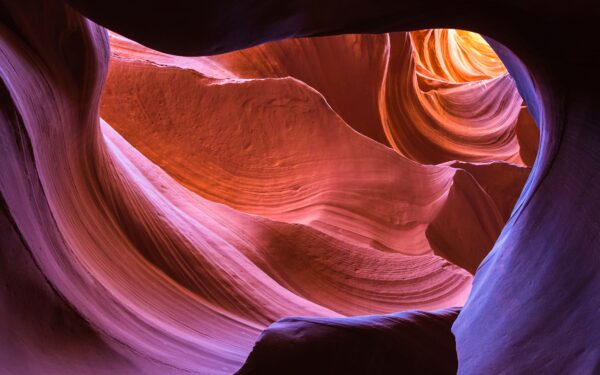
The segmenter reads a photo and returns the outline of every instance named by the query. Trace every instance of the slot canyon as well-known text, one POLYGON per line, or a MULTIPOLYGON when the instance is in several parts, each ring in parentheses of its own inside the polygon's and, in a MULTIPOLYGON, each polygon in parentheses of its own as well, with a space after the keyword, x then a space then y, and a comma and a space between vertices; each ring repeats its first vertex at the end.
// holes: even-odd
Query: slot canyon
POLYGON ((481 0, 450 1, 266 0, 232 1, 0 0, 0 375, 158 374, 600 374, 600 239, 600 193, 595 184, 600 177, 599 36, 594 24, 600 13, 595 1, 481 0))

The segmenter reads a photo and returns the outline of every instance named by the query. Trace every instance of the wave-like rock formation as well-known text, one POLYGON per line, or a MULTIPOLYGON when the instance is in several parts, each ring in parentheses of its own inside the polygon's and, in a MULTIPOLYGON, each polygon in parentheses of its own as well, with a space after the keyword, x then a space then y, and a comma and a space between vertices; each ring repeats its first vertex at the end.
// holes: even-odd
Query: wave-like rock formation
MULTIPOLYGON (((449 64, 439 67, 439 61, 433 61, 428 54, 421 52, 416 54, 417 58, 413 59, 411 44, 406 34, 391 34, 389 58, 380 103, 383 126, 388 139, 394 148, 411 159, 424 163, 438 163, 454 160, 478 162, 493 160, 503 160, 513 163, 524 164, 520 154, 520 145, 515 129, 519 117, 521 98, 511 77, 506 73, 496 76, 487 76, 497 72, 477 71, 478 65, 471 60, 466 61, 462 55, 456 56, 457 41, 454 49, 438 47, 440 43, 420 48, 453 60, 456 64, 449 64)), ((488 63, 488 56, 473 48, 475 56, 488 63)), ((417 36, 413 39, 420 40, 421 36, 416 32, 417 36)), ((526 121, 525 115, 520 121, 526 121)), ((440 35, 435 40, 442 39, 440 35)))
MULTIPOLYGON (((595 47, 582 45, 581 59, 562 56, 552 67, 545 59, 555 55, 534 42, 539 32, 521 33, 521 17, 506 26, 491 21, 505 12, 472 3, 474 11, 457 14, 451 3, 296 1, 284 4, 261 2, 132 2, 72 0, 27 0, 20 2, 0 1, 0 151, 5 165, 0 170, 1 239, 0 371, 12 374, 114 373, 125 374, 184 374, 277 373, 297 371, 340 373, 399 372, 461 373, 593 372, 598 366, 595 288, 598 284, 595 236, 590 237, 596 204, 580 181, 595 178, 595 169, 573 168, 572 157, 593 168, 597 137, 590 129, 596 115, 589 107, 593 85, 576 86, 556 73, 569 66, 593 67, 595 47), (468 32, 449 30, 401 31, 449 26, 479 31, 512 48, 468 32), (404 310, 433 310, 462 305, 471 293, 464 309, 397 313, 404 310), (536 161, 538 122, 543 134, 536 161), (112 33, 81 15, 79 11, 119 34, 112 33), (565 231, 565 219, 581 225, 565 231), (560 190, 569 200, 552 200, 560 190), (378 31, 374 34, 324 35, 378 31), (524 108, 521 92, 535 123, 524 108)), ((507 14, 531 15, 534 10, 515 4, 507 14)), ((565 37, 542 28, 544 37, 561 42, 565 37)), ((563 20, 573 20, 576 13, 561 13, 563 20)))

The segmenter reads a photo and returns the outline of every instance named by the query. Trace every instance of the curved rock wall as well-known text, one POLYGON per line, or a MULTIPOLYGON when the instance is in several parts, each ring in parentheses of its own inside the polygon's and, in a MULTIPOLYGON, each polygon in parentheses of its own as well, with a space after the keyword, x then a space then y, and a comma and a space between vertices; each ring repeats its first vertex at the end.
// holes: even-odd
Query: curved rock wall
MULTIPOLYGON (((375 2, 358 12, 340 12, 336 1, 278 4, 209 5, 201 12, 185 0, 136 8, 136 1, 125 4, 72 1, 85 14, 119 32, 163 51, 207 55, 284 37, 367 31, 383 32, 437 26, 452 26, 481 31, 510 47, 521 58, 489 39, 517 83, 494 63, 465 57, 465 45, 492 57, 481 40, 464 32, 358 35, 287 40, 225 55, 202 57, 176 57, 148 49, 113 34, 111 58, 107 32, 59 1, 28 0, 18 3, 2 2, 0 50, 2 161, 0 188, 2 199, 2 323, 8 333, 1 340, 2 369, 11 373, 63 373, 66 367, 82 373, 231 373, 241 366, 259 333, 272 322, 288 315, 303 315, 354 326, 345 316, 462 305, 471 288, 471 274, 477 270, 473 291, 454 326, 460 373, 520 373, 539 367, 546 371, 593 372, 598 363, 593 314, 597 309, 595 268, 594 195, 581 181, 594 181, 593 78, 584 85, 573 83, 557 72, 594 66, 594 48, 583 49, 579 58, 557 58, 537 43, 537 31, 517 40, 511 31, 492 23, 481 4, 460 15, 449 5, 375 2), (514 212, 510 215, 535 153, 536 128, 524 112, 518 88, 543 131, 536 165, 514 212), (450 56, 451 65, 442 65, 439 54, 450 56), (574 307, 569 315, 559 313, 570 303, 574 307), (567 218, 579 226, 564 230, 567 218), (573 158, 589 168, 573 168, 573 158)), ((316 331, 315 342, 342 339, 346 330, 316 331)), ((444 338, 456 313, 441 312, 445 327, 437 332, 444 338)), ((416 330, 425 333, 437 315, 424 315, 416 330)), ((360 328, 376 327, 382 317, 372 316, 360 328)), ((573 5, 574 12, 562 14, 571 23, 582 10, 573 5)), ((411 313, 399 317, 400 328, 413 321, 411 313)), ((399 339, 410 337, 408 328, 397 332, 399 339)), ((557 14, 559 9, 549 5, 544 14, 557 14)), ((314 321, 299 326, 311 333, 314 321)), ((456 363, 450 360, 443 370, 452 371, 456 363)), ((515 7, 530 15, 526 4, 515 7)))

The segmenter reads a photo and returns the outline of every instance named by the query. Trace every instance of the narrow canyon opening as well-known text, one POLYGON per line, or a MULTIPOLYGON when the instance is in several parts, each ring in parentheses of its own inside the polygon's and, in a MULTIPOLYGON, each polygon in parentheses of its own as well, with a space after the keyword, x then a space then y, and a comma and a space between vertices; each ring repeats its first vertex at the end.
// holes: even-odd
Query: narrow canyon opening
MULTIPOLYGON (((110 61, 100 103, 99 149, 90 160, 97 160, 98 185, 90 195, 107 209, 88 232, 101 231, 97 237, 83 235, 87 232, 61 222, 82 269, 75 272, 92 273, 125 305, 148 305, 157 320, 185 331, 178 321, 209 337, 198 345, 209 349, 215 340, 226 342, 227 359, 220 357, 230 371, 240 367, 262 330, 285 316, 337 318, 462 306, 469 294, 474 273, 499 236, 529 174, 537 149, 538 132, 513 82, 497 56, 481 36, 463 31, 443 29, 387 34, 359 34, 282 40, 216 56, 182 57, 154 51, 117 34, 109 33, 110 61), (97 238, 110 239, 111 246, 99 245, 97 238), (207 322, 223 328, 214 333, 207 322)), ((205 362, 208 351, 200 350, 185 367, 205 362)), ((163 350, 150 344, 150 352, 163 350)))
POLYGON ((347 35, 283 40, 225 54, 203 57, 186 57, 163 54, 110 32, 111 60, 100 108, 105 137, 118 148, 127 143, 170 177, 194 196, 196 222, 217 222, 227 230, 210 228, 210 235, 232 247, 231 259, 219 261, 220 245, 189 252, 179 249, 168 255, 156 243, 149 246, 144 238, 131 238, 145 258, 169 277, 204 298, 220 293, 253 295, 284 289, 277 309, 266 308, 258 301, 246 306, 229 302, 233 297, 216 297, 210 302, 263 326, 287 315, 348 316, 461 306, 470 292, 472 274, 493 245, 509 217, 534 162, 540 135, 513 81, 492 48, 480 35, 462 30, 436 29, 405 33, 347 35), (233 286, 222 277, 239 277, 227 272, 227 262, 238 262, 235 257, 249 261, 267 281, 261 284, 233 286), (215 268, 213 290, 203 292, 206 267, 215 268))
MULTIPOLYGON (((205 230, 197 239, 204 245, 179 246, 158 241, 149 245, 146 238, 129 238, 145 259, 175 282, 231 314, 263 327, 288 315, 334 318, 462 306, 469 295, 473 274, 496 241, 519 196, 534 163, 539 141, 539 131, 501 60, 482 36, 462 30, 434 29, 404 33, 346 35, 276 41, 243 50, 207 57, 181 57, 154 51, 114 33, 110 33, 111 59, 100 107, 105 139, 117 149, 132 146, 133 157, 160 169, 162 192, 205 230), (251 274, 260 275, 260 282, 241 282, 251 274), (279 302, 254 297, 276 294, 279 302), (248 262, 253 268, 238 268, 241 262, 248 262), (175 191, 169 184, 181 185, 175 191)), ((154 173, 145 168, 141 172, 155 184, 154 173)), ((120 225, 131 225, 127 218, 120 225)))

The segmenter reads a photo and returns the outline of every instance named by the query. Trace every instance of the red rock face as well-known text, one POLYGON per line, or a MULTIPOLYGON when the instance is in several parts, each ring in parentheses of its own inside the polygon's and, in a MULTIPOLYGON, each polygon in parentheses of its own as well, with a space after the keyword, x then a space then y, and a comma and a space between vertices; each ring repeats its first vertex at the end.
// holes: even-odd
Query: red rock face
MULTIPOLYGON (((546 243, 531 240, 547 199, 535 205, 538 189, 555 189, 557 185, 545 185, 557 146, 558 125, 544 133, 535 172, 518 200, 536 158, 539 132, 521 97, 515 79, 537 121, 549 127, 554 118, 533 88, 546 76, 531 75, 507 49, 491 40, 513 77, 481 35, 450 29, 397 32, 415 26, 399 16, 399 25, 336 27, 326 11, 315 12, 310 3, 262 15, 260 6, 239 20, 242 4, 228 14, 209 7, 189 24, 179 1, 140 12, 139 21, 163 12, 166 22, 179 22, 181 27, 167 27, 160 36, 132 21, 122 25, 132 3, 110 18, 111 1, 98 11, 92 3, 72 2, 102 24, 162 50, 202 56, 186 57, 158 52, 98 26, 60 1, 33 0, 17 4, 2 2, 0 50, 0 151, 6 166, 0 172, 2 250, 0 260, 1 289, 0 322, 6 334, 0 341, 0 372, 19 374, 106 373, 133 374, 230 374, 301 373, 455 373, 498 373, 518 342, 527 342, 542 359, 560 336, 534 331, 533 325, 548 327, 553 304, 536 294, 549 279, 527 268, 517 249, 546 243), (550 310, 537 320, 527 303, 533 297, 550 310), (279 40, 251 47, 266 40, 359 31, 380 32, 279 40), (476 273, 474 291, 461 313, 454 307, 465 304, 476 273), (193 37, 197 23, 211 35, 193 37), (540 283, 517 282, 528 275, 540 283), (508 330, 512 318, 520 331, 508 330)), ((544 364, 548 370, 593 370, 593 352, 577 362, 566 348, 563 364, 544 364)), ((558 263, 547 256, 532 263, 553 272, 558 263)), ((509 372, 520 373, 536 366, 522 359, 509 372)), ((352 21, 386 17, 368 9, 352 21)), ((581 334, 586 349, 597 336, 581 334)), ((583 294, 593 283, 578 279, 583 294)), ((545 219, 544 224, 558 226, 559 219, 545 219)), ((573 270, 579 262, 563 260, 573 270)), ((406 17, 422 10, 409 8, 406 17)), ((568 171, 558 158, 556 167, 568 171)))

